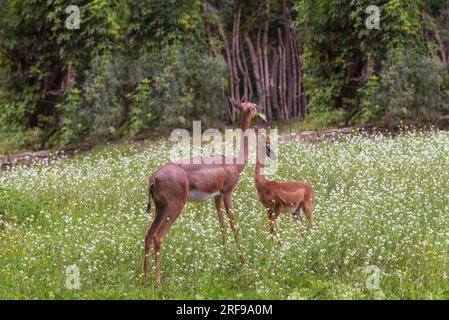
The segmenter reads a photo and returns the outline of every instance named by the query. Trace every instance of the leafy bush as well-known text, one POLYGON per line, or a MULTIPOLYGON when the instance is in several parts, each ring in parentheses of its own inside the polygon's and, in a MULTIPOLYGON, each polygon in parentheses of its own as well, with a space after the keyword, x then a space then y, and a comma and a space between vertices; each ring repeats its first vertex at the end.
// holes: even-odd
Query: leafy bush
POLYGON ((363 105, 358 114, 353 120, 357 122, 367 122, 381 119, 387 124, 394 124, 401 120, 411 121, 428 120, 435 116, 449 113, 449 69, 447 65, 441 63, 436 59, 410 49, 408 50, 394 50, 390 51, 381 71, 379 79, 374 76, 369 80, 373 85, 368 85, 369 90, 363 105))
POLYGON ((167 127, 188 127, 192 124, 187 119, 201 120, 205 126, 216 126, 223 117, 223 102, 222 91, 226 68, 222 58, 209 56, 203 48, 191 45, 182 47, 176 45, 163 49, 158 55, 153 53, 145 56, 143 65, 147 66, 144 71, 144 79, 150 79, 152 85, 145 90, 149 93, 146 106, 141 103, 142 86, 138 87, 133 96, 133 110, 141 108, 144 115, 152 114, 151 120, 156 121, 160 125, 167 127))
POLYGON ((35 146, 40 144, 43 134, 41 129, 36 127, 33 128, 29 128, 27 119, 30 113, 30 109, 29 106, 35 104, 38 99, 38 94, 30 89, 33 87, 28 87, 22 92, 16 92, 12 94, 13 90, 7 94, 8 85, 3 85, 0 89, 0 140, 7 145, 2 152, 10 149, 14 150, 22 148, 26 148, 30 149, 35 146))
POLYGON ((120 57, 113 59, 110 57, 102 57, 94 60, 92 68, 82 86, 83 98, 79 112, 85 120, 89 133, 90 138, 101 139, 116 138, 121 116, 127 116, 122 113, 124 106, 122 103, 122 85, 128 81, 127 77, 123 74, 126 70, 124 67, 125 61, 120 57))
MULTIPOLYGON (((43 3, 32 1, 17 0, 13 1, 2 1, 0 13, 0 69, 2 85, 0 87, 0 134, 12 140, 11 147, 24 148, 40 148, 50 145, 58 140, 54 135, 62 124, 57 121, 62 116, 58 112, 57 105, 62 103, 64 90, 71 77, 81 80, 89 69, 93 58, 112 51, 118 38, 119 22, 127 21, 122 15, 124 2, 110 2, 99 0, 77 3, 81 17, 86 26, 74 31, 64 26, 64 21, 68 17, 65 10, 71 3, 67 1, 47 1, 43 3), (69 72, 71 66, 74 74, 69 72)), ((69 137, 65 131, 63 140, 69 137)))
POLYGON ((149 108, 149 103, 151 92, 151 81, 145 78, 138 83, 137 87, 131 95, 132 103, 132 109, 130 112, 128 125, 126 129, 130 135, 136 135, 149 128, 153 119, 153 113, 149 108))
POLYGON ((88 139, 108 139, 144 133, 157 127, 186 127, 190 124, 185 120, 194 116, 210 125, 222 117, 220 110, 223 92, 225 67, 221 57, 216 58, 220 49, 205 40, 202 12, 202 1, 175 1, 135 0, 110 2, 99 0, 78 4, 82 18, 80 29, 75 31, 64 28, 64 22, 67 17, 64 9, 71 3, 67 1, 50 1, 44 5, 28 1, 18 0, 5 3, 0 13, 0 140, 1 152, 6 150, 56 147, 88 139))
POLYGON ((191 123, 187 119, 201 120, 205 126, 216 126, 220 124, 223 116, 223 103, 222 90, 226 69, 225 64, 220 58, 209 56, 201 45, 190 46, 170 45, 161 50, 151 50, 135 58, 121 57, 96 59, 82 86, 71 90, 57 107, 60 116, 58 129, 50 143, 54 145, 63 145, 88 138, 95 139, 112 139, 145 133, 157 128, 190 127, 191 123))
POLYGON ((336 122, 331 114, 335 110, 339 110, 346 123, 357 124, 380 120, 384 120, 388 124, 394 124, 400 119, 420 121, 447 112, 448 68, 436 60, 441 46, 430 35, 436 28, 435 23, 423 18, 425 13, 440 14, 443 19, 444 2, 383 0, 371 1, 351 1, 350 5, 343 1, 322 0, 320 1, 297 1, 295 7, 297 14, 296 25, 304 46, 303 64, 305 80, 311 113, 324 119, 326 123, 336 122), (365 22, 369 16, 365 10, 370 5, 377 5, 380 10, 380 28, 372 30, 366 27, 365 22))
POLYGON ((86 128, 82 113, 78 112, 82 109, 81 90, 74 88, 66 94, 62 103, 58 104, 56 108, 58 109, 60 116, 60 126, 56 140, 55 144, 62 146, 74 141, 78 142, 84 136, 83 134, 86 128))

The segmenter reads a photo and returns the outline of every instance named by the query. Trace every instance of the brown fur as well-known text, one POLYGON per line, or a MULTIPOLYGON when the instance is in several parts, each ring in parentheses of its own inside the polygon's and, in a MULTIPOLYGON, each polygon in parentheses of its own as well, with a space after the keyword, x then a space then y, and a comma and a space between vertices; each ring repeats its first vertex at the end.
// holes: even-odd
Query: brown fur
MULTIPOLYGON (((189 193, 193 191, 211 194, 215 194, 215 205, 217 210, 224 247, 226 243, 226 226, 224 220, 223 203, 226 210, 242 264, 244 260, 243 253, 239 244, 235 217, 232 204, 232 194, 237 184, 239 177, 247 162, 248 156, 248 139, 243 137, 243 147, 237 156, 239 160, 245 160, 241 164, 233 159, 232 164, 225 162, 221 164, 209 164, 212 158, 224 159, 224 155, 199 159, 201 164, 186 164, 181 161, 168 163, 155 172, 149 179, 149 185, 150 203, 153 199, 156 208, 155 217, 145 237, 145 255, 143 261, 143 284, 146 285, 147 279, 147 262, 152 242, 154 243, 155 253, 155 281, 156 285, 161 285, 160 270, 160 249, 164 238, 172 225, 181 213, 188 199, 189 193)), ((250 103, 242 103, 231 101, 233 106, 240 111, 242 119, 241 128, 243 132, 249 128, 252 119, 257 113, 257 105, 250 103)))
MULTIPOLYGON (((260 157, 257 151, 255 171, 254 175, 255 181, 255 185, 260 202, 268 209, 268 215, 270 230, 273 237, 277 238, 275 230, 275 222, 279 215, 284 212, 291 213, 297 222, 302 223, 301 212, 301 208, 309 220, 313 228, 315 228, 315 220, 313 214, 313 210, 315 199, 315 192, 312 186, 306 182, 302 181, 278 182, 269 180, 263 175, 263 171, 266 157, 265 153, 259 152, 264 156, 260 157)), ((270 144, 268 137, 260 135, 256 129, 258 145, 258 147, 265 147, 259 144, 265 144, 268 153, 270 144)))

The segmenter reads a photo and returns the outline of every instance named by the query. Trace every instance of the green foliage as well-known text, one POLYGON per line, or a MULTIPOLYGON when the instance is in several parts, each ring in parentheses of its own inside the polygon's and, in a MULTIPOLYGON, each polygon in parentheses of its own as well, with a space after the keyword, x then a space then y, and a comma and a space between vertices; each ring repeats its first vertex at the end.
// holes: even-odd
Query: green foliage
POLYGON ((80 10, 81 20, 81 29, 71 30, 65 27, 65 21, 68 16, 64 9, 72 2, 59 0, 41 2, 21 0, 14 1, 2 1, 0 15, 0 71, 5 74, 0 91, 0 129, 3 134, 17 137, 16 140, 20 140, 22 135, 29 130, 40 130, 35 141, 29 141, 34 146, 43 146, 58 129, 59 114, 56 105, 64 98, 57 93, 62 87, 67 76, 69 66, 73 66, 77 80, 82 79, 93 58, 111 50, 118 35, 120 2, 111 2, 102 0, 82 1, 77 4, 80 10))
POLYGON ((395 111, 390 112, 392 102, 387 103, 388 97, 395 93, 398 99, 401 92, 407 95, 401 104, 401 109, 412 100, 421 106, 407 107, 422 110, 404 113, 401 118, 407 118, 444 111, 440 101, 446 94, 440 92, 444 81, 438 77, 444 77, 444 69, 425 55, 434 56, 435 48, 427 48, 431 52, 425 52, 426 44, 424 40, 421 12, 426 7, 423 2, 408 0, 347 1, 323 0, 321 1, 298 1, 295 8, 298 14, 296 26, 304 43, 304 55, 303 59, 306 85, 308 92, 311 112, 323 118, 330 118, 329 114, 334 110, 340 110, 346 123, 350 122, 354 124, 392 116, 391 121, 397 120, 399 114, 395 111), (365 21, 370 14, 364 11, 370 5, 377 5, 380 9, 380 30, 365 27, 365 21), (415 51, 421 52, 421 56, 411 60, 407 70, 401 67, 403 54, 393 60, 390 53, 394 51, 404 52, 407 48, 408 52, 415 51), (402 75, 402 84, 387 85, 388 79, 392 80, 402 72, 407 73, 402 75), (439 74, 431 79, 431 72, 423 72, 426 64, 439 74), (406 87, 420 86, 404 93, 406 87), (380 93, 386 99, 376 99, 380 93), (438 98, 429 99, 434 92, 438 98), (426 94, 426 90, 430 90, 431 94, 426 94))
POLYGON ((435 59, 411 49, 406 50, 393 50, 389 53, 384 65, 380 74, 380 79, 373 78, 378 82, 377 86, 360 110, 360 118, 354 117, 354 120, 358 122, 369 122, 374 120, 381 119, 387 124, 397 123, 401 120, 413 121, 428 120, 435 116, 449 113, 449 70, 447 65, 442 64, 439 60, 435 59))
POLYGON ((132 104, 132 109, 130 113, 129 120, 128 129, 130 135, 136 135, 149 128, 151 122, 153 117, 153 113, 149 110, 147 110, 149 99, 151 92, 151 81, 145 78, 138 83, 137 87, 131 96, 132 104))
POLYGON ((63 146, 73 142, 78 142, 85 137, 85 133, 86 129, 85 124, 87 116, 79 112, 82 108, 82 102, 81 91, 76 88, 72 88, 66 95, 63 102, 57 105, 57 109, 60 117, 60 128, 57 137, 56 145, 63 146))
MULTIPOLYGON (((65 10, 72 3, 67 0, 32 1, 28 0, 0 1, 0 141, 2 150, 29 149, 61 146, 89 139, 113 139, 146 133, 159 128, 189 127, 192 119, 203 121, 206 126, 217 126, 222 122, 224 97, 227 93, 227 74, 222 39, 217 29, 218 22, 229 38, 233 26, 235 9, 242 5, 240 33, 247 32, 255 42, 263 23, 269 20, 270 28, 268 42, 273 45, 279 42, 277 28, 282 25, 282 4, 295 8, 292 13, 303 50, 302 62, 303 76, 310 111, 321 126, 356 124, 388 119, 391 123, 398 119, 423 118, 446 112, 447 71, 434 60, 449 43, 447 8, 444 1, 383 0, 255 1, 243 2, 232 0, 221 1, 209 0, 210 10, 204 13, 202 0, 107 0, 79 1, 75 4, 80 8, 80 29, 70 30, 64 26, 68 15, 65 10), (370 5, 380 6, 380 30, 370 30, 364 24, 369 15, 365 10, 370 5), (421 58, 411 56, 408 67, 402 60, 405 50, 418 51, 421 58), (440 43, 430 36, 434 29, 440 32, 440 43), (395 72, 401 73, 400 83, 391 83, 395 72), (425 11, 432 18, 422 19, 425 11), (210 23, 205 30, 205 17, 210 23), (402 98, 398 92, 406 92, 402 98)), ((253 66, 247 61, 251 73, 253 66)), ((267 54, 272 55, 272 47, 267 54)))
POLYGON ((12 140, 11 148, 31 148, 60 146, 85 139, 107 139, 147 132, 158 126, 188 126, 187 119, 196 114, 208 114, 199 118, 210 124, 221 118, 220 110, 223 91, 223 81, 225 70, 221 57, 210 56, 203 36, 201 9, 202 1, 163 1, 157 0, 135 1, 83 1, 77 4, 80 10, 80 29, 70 30, 65 27, 65 20, 68 16, 64 9, 72 3, 68 1, 47 1, 44 5, 32 1, 3 1, 0 16, 0 108, 0 134, 12 140), (74 86, 69 90, 65 90, 66 80, 73 80, 74 86))
POLYGON ((146 57, 146 65, 152 67, 152 93, 148 102, 149 111, 154 110, 155 119, 161 124, 170 127, 191 127, 191 119, 200 120, 206 126, 218 125, 218 121, 223 119, 222 80, 225 76, 226 66, 220 56, 216 58, 209 56, 203 51, 198 51, 198 46, 187 46, 182 47, 178 46, 168 47, 156 55, 152 54, 146 57))
POLYGON ((160 126, 187 126, 191 116, 201 115, 200 119, 210 124, 221 118, 222 88, 225 68, 221 58, 208 55, 206 43, 202 39, 201 1, 118 1, 110 2, 99 0, 78 4, 81 16, 80 30, 69 30, 64 27, 65 9, 69 2, 49 0, 45 6, 30 1, 15 1, 4 4, 1 18, 0 48, 7 53, 0 56, 0 69, 6 76, 0 89, 0 130, 3 136, 13 138, 13 147, 59 146, 85 139, 107 139, 142 133, 160 126), (61 88, 69 66, 73 67, 75 87, 61 95, 52 95, 51 92, 61 88), (17 30, 18 21, 25 21, 19 25, 17 30))
POLYGON ((382 118, 385 113, 385 109, 383 106, 379 105, 376 96, 379 92, 379 77, 373 73, 367 80, 366 78, 366 83, 364 87, 359 89, 358 91, 362 97, 362 101, 358 111, 350 120, 350 124, 353 125, 364 124, 377 121, 382 118))
POLYGON ((326 129, 330 127, 330 126, 335 127, 339 126, 343 123, 342 114, 337 111, 325 114, 328 117, 318 116, 315 114, 311 114, 302 120, 292 121, 276 121, 272 127, 276 127, 281 133, 287 133, 307 131, 318 131, 326 129))
POLYGON ((187 45, 173 44, 161 49, 149 49, 137 57, 125 57, 118 55, 111 59, 95 59, 90 72, 81 87, 68 93, 67 98, 61 106, 62 124, 58 137, 60 144, 64 144, 87 138, 96 139, 111 139, 146 133, 156 128, 191 127, 190 119, 201 120, 206 126, 218 126, 222 117, 223 104, 222 93, 222 80, 225 76, 225 65, 221 58, 209 56, 204 47, 197 45, 187 45))
POLYGON ((126 105, 123 103, 123 83, 128 79, 124 73, 129 69, 123 68, 125 61, 118 57, 114 59, 111 57, 97 57, 92 63, 92 67, 83 85, 83 102, 80 106, 79 113, 85 115, 86 125, 90 137, 99 139, 116 138, 118 134, 116 130, 121 120, 120 119, 123 115, 123 109, 126 105))

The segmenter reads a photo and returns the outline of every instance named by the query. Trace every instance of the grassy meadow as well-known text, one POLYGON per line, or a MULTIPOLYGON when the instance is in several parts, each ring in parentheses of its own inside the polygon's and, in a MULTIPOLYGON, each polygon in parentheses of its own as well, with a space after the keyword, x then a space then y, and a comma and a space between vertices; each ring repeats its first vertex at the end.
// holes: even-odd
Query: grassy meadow
POLYGON ((296 224, 291 216, 282 215, 277 224, 278 233, 283 242, 282 248, 270 239, 266 211, 258 201, 253 183, 253 166, 246 167, 234 195, 234 205, 237 216, 241 243, 247 263, 240 265, 229 225, 228 230, 227 254, 223 252, 218 220, 213 201, 188 204, 168 235, 162 248, 162 288, 142 288, 140 275, 144 236, 150 220, 145 212, 147 201, 146 181, 149 175, 168 160, 171 145, 165 140, 149 141, 139 144, 107 145, 69 159, 12 168, 0 173, 0 298, 11 299, 169 299, 185 298, 193 299, 449 299, 449 133, 441 131, 404 133, 395 138, 380 135, 368 137, 356 135, 340 140, 329 140, 312 143, 293 141, 279 146, 279 169, 274 179, 284 180, 299 179, 307 180, 315 187, 317 196, 315 212, 318 227, 316 231, 296 224), (80 273, 80 289, 66 288, 66 267, 76 265, 80 273))

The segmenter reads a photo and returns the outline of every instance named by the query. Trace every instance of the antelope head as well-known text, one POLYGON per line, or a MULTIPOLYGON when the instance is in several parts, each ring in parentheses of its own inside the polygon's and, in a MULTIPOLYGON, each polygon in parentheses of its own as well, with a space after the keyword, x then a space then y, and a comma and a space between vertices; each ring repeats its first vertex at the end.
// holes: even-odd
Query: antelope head
MULTIPOLYGON (((261 148, 265 147, 265 152, 268 157, 272 160, 276 160, 277 156, 275 152, 271 149, 271 143, 270 138, 258 130, 263 129, 259 127, 254 127, 259 148, 261 148)), ((268 129, 266 128, 268 127, 263 127, 264 130, 268 129)))
POLYGON ((232 107, 235 108, 240 111, 243 117, 246 117, 251 119, 257 116, 261 118, 265 122, 267 122, 266 116, 263 113, 259 112, 259 107, 254 103, 244 101, 246 100, 238 101, 236 100, 230 97, 229 96, 229 101, 232 107))

